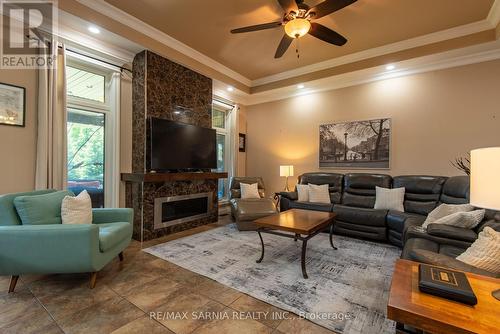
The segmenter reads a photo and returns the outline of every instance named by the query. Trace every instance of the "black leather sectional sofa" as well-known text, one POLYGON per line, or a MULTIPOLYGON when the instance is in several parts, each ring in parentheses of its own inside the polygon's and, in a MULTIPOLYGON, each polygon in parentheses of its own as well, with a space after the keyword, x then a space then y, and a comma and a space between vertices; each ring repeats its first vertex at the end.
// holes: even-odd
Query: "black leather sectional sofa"
POLYGON ((469 178, 465 176, 446 177, 440 176, 393 176, 382 174, 354 173, 345 174, 333 173, 305 173, 298 178, 299 184, 328 184, 331 203, 323 204, 297 201, 298 196, 296 192, 281 192, 280 208, 282 212, 293 208, 334 212, 337 214, 334 229, 334 233, 355 237, 388 242, 403 249, 401 257, 421 262, 447 266, 455 269, 474 272, 492 276, 492 274, 467 265, 454 259, 471 245, 485 226, 489 226, 500 232, 500 213, 488 210, 484 220, 479 226, 472 230, 436 224, 430 224, 425 232, 421 227, 428 214, 441 203, 454 204, 469 203, 469 178), (374 209, 376 186, 387 188, 405 187, 404 212, 374 209))

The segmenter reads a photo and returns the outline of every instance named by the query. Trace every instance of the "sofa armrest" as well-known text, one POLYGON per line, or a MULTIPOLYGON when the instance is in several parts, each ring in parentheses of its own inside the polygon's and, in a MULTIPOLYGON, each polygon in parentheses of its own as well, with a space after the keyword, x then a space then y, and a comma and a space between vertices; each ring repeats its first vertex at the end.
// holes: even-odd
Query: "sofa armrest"
POLYGON ((449 269, 462 271, 469 272, 481 275, 493 277, 498 277, 495 274, 476 267, 472 266, 448 256, 427 250, 418 249, 410 252, 410 256, 412 260, 426 264, 449 268, 449 269))
POLYGON ((419 217, 410 217, 406 218, 403 224, 404 224, 402 236, 403 241, 404 240, 406 240, 406 235, 408 230, 416 228, 416 229, 420 229, 422 225, 425 220, 419 217))
POLYGON ((280 192, 279 195, 290 200, 294 201, 298 200, 298 193, 296 192, 280 192))
POLYGON ((470 242, 474 242, 478 236, 473 230, 469 229, 441 224, 429 224, 427 227, 427 233, 434 236, 444 238, 460 240, 470 242))
POLYGON ((93 209, 93 224, 111 223, 118 222, 126 222, 133 223, 133 209, 127 208, 99 208, 97 209, 93 209))
POLYGON ((441 245, 445 244, 462 248, 469 248, 472 242, 451 238, 447 238, 433 235, 429 234, 426 230, 421 227, 423 226, 409 226, 406 230, 404 236, 404 244, 410 239, 415 238, 427 239, 426 240, 432 241, 441 245))
POLYGON ((58 273, 94 271, 94 262, 99 252, 99 227, 92 224, 71 225, 51 224, 49 225, 30 225, 0 226, 0 275, 15 275, 29 273, 58 273))
POLYGON ((330 203, 329 204, 325 203, 322 203, 304 202, 293 201, 289 204, 289 208, 292 208, 306 210, 320 211, 327 212, 332 212, 334 205, 330 203))

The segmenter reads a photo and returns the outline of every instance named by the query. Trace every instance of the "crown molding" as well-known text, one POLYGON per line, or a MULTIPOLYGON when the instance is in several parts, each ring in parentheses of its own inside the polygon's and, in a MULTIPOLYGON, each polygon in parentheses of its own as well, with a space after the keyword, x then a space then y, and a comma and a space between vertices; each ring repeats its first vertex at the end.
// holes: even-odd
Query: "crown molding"
MULTIPOLYGON (((83 52, 88 53, 89 50, 96 51, 101 54, 99 55, 109 61, 119 63, 123 65, 131 62, 136 54, 128 50, 117 46, 113 44, 104 42, 99 39, 91 37, 87 34, 81 32, 72 28, 66 24, 65 20, 69 19, 67 16, 59 15, 56 25, 57 29, 49 31, 45 30, 60 38, 67 44, 83 52), (92 46, 91 48, 87 47, 90 45, 92 46)), ((0 7, 0 15, 6 15, 0 7)), ((59 14, 63 13, 67 13, 59 9, 59 14)))
POLYGON ((252 95, 248 93, 242 91, 235 88, 232 92, 228 92, 226 88, 227 88, 227 84, 219 80, 213 79, 213 94, 229 101, 243 105, 252 105, 252 95))
POLYGON ((181 42, 165 33, 155 28, 133 16, 121 10, 102 0, 75 0, 85 6, 93 9, 106 16, 150 37, 175 50, 211 68, 225 75, 238 81, 247 86, 250 86, 251 80, 234 71, 222 64, 181 42))
POLYGON ((79 49, 89 49, 88 46, 91 45, 91 49, 98 52, 111 62, 119 62, 119 65, 127 64, 132 62, 136 54, 112 44, 104 42, 101 40, 91 37, 86 34, 80 32, 69 27, 59 20, 59 26, 57 35, 68 43, 79 49))
POLYGON ((491 9, 487 18, 487 22, 488 20, 492 26, 492 27, 496 27, 500 22, 500 0, 495 0, 494 4, 493 4, 491 9))
POLYGON ((305 89, 298 91, 295 85, 262 92, 253 94, 240 94, 234 98, 242 100, 236 101, 245 105, 253 105, 322 92, 378 81, 432 71, 439 70, 500 59, 500 40, 496 41, 431 55, 396 63, 399 70, 387 72, 384 66, 379 66, 371 68, 320 79, 308 82, 305 89))
POLYGON ((273 75, 265 77, 252 81, 252 87, 258 86, 315 72, 342 65, 367 59, 401 51, 422 46, 447 40, 469 35, 491 29, 495 27, 487 20, 480 21, 429 34, 398 42, 335 58, 329 60, 283 72, 273 75))
MULTIPOLYGON (((255 80, 251 80, 211 58, 192 48, 144 22, 102 0, 75 0, 83 5, 93 9, 112 19, 127 25, 131 28, 146 35, 187 56, 249 87, 254 87, 330 68, 387 54, 469 35, 487 30, 494 29, 500 21, 500 0, 495 0, 486 19, 472 23, 390 44, 339 57, 261 78, 255 80)), ((239 92, 241 100, 247 100, 247 93, 239 92)), ((260 95, 260 93, 251 95, 260 95)))

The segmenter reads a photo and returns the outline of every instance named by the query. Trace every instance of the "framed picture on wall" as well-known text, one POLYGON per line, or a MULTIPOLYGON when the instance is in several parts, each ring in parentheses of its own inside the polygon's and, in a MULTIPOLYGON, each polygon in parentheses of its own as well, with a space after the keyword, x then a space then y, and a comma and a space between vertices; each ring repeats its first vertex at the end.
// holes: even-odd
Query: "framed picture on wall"
POLYGON ((239 152, 245 152, 246 148, 246 134, 239 133, 239 152))
POLYGON ((319 166, 325 168, 355 168, 386 169, 390 168, 391 128, 391 118, 376 119, 336 123, 320 125, 319 156, 319 166))
POLYGON ((26 105, 25 92, 25 88, 13 85, 2 83, 0 83, 0 125, 20 126, 23 127, 25 126, 25 115, 26 105))

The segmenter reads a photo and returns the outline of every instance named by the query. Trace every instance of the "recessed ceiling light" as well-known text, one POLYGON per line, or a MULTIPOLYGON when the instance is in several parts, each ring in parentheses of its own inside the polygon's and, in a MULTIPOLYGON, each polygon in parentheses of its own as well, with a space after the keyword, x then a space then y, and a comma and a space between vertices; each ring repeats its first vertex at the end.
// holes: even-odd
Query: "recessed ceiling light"
POLYGON ((305 88, 305 85, 303 84, 299 84, 298 86, 297 84, 297 89, 301 89, 305 88))
POLYGON ((389 64, 391 65, 387 65, 386 67, 386 70, 390 71, 395 69, 396 68, 395 65, 389 64))
POLYGON ((94 26, 89 26, 88 29, 88 31, 94 34, 98 34, 100 33, 100 29, 94 26))
POLYGON ((234 87, 230 86, 228 86, 227 89, 227 91, 232 92, 234 91, 234 87))

